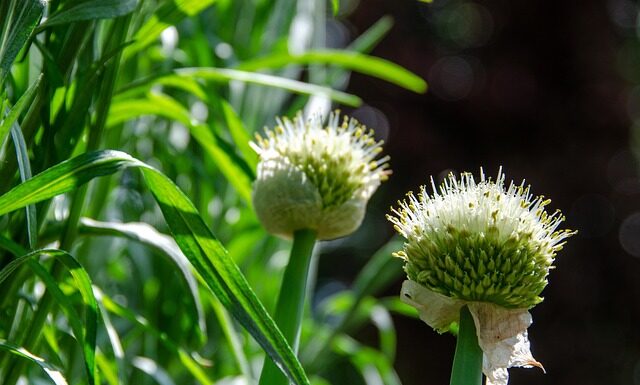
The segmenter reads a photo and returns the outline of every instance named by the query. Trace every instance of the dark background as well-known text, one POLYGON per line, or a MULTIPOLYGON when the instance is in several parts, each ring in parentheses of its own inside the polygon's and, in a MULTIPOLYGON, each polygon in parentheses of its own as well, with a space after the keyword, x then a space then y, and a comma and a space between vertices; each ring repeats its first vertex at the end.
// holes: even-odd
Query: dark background
MULTIPOLYGON (((373 198, 365 225, 356 237, 367 237, 379 245, 394 232, 383 219, 388 207, 407 192, 427 182, 430 175, 440 180, 448 171, 478 171, 481 166, 492 176, 502 165, 508 179, 530 183, 534 194, 552 198, 551 210, 560 209, 567 216, 566 227, 580 231, 559 254, 544 295, 545 301, 532 310, 534 322, 529 331, 534 356, 546 366, 546 376, 536 369, 511 369, 511 384, 640 384, 640 213, 640 186, 634 153, 634 120, 640 117, 640 50, 635 28, 637 13, 636 4, 626 0, 542 1, 438 1, 430 5, 408 0, 363 0, 344 22, 355 37, 384 15, 392 15, 396 26, 372 53, 402 65, 429 80, 430 92, 421 96, 369 77, 353 75, 348 91, 363 97, 366 105, 352 113, 369 126, 378 128, 386 138, 385 152, 391 156, 394 175, 373 198), (376 236, 361 234, 376 231, 376 236)), ((455 343, 453 336, 438 334, 419 321, 399 316, 395 318, 398 336, 397 370, 404 384, 447 384, 455 343)), ((320 279, 340 259, 340 273, 346 284, 360 268, 362 260, 354 257, 352 265, 344 265, 344 254, 359 254, 346 243, 320 262, 320 279)), ((400 282, 384 294, 399 293, 400 282)), ((360 338, 375 336, 365 330, 360 338)))

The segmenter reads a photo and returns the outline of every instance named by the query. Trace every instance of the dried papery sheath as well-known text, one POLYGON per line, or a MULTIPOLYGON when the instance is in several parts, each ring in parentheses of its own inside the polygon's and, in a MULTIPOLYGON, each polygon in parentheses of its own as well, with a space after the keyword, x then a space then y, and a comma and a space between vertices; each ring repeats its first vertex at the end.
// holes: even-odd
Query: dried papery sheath
POLYGON ((273 130, 266 129, 264 136, 257 135, 256 142, 251 145, 259 154, 260 160, 253 192, 253 202, 257 215, 268 231, 274 234, 290 238, 295 230, 310 229, 317 231, 319 239, 332 239, 347 235, 356 230, 363 219, 367 202, 377 188, 388 176, 388 157, 377 158, 381 151, 382 141, 375 141, 372 131, 361 125, 353 118, 344 117, 341 124, 339 113, 330 114, 326 126, 318 115, 306 120, 300 114, 292 120, 285 118, 277 120, 278 124, 273 130))
POLYGON ((557 229, 564 219, 559 211, 549 214, 544 208, 551 202, 541 196, 533 197, 528 186, 511 183, 506 187, 504 174, 500 170, 495 181, 481 173, 479 182, 475 181, 473 175, 466 173, 457 178, 451 173, 438 189, 433 182, 431 195, 423 185, 417 197, 412 193, 387 217, 406 240, 403 250, 395 254, 404 260, 408 279, 403 286, 401 299, 417 308, 422 320, 440 332, 448 329, 450 324, 458 321, 460 309, 467 304, 474 319, 480 345, 484 354, 483 370, 487 378, 487 384, 506 384, 508 379, 507 368, 514 366, 541 366, 531 355, 527 333, 531 318, 527 310, 543 300, 540 295, 547 283, 547 276, 557 253, 573 231, 557 229))

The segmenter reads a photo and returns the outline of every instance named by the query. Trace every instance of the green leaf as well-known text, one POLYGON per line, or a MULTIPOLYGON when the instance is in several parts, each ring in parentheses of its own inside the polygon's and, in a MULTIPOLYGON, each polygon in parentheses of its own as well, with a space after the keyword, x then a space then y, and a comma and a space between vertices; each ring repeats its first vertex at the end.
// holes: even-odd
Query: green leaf
POLYGON ((253 206, 251 198, 252 190, 251 184, 252 176, 245 172, 223 147, 218 138, 211 132, 207 126, 201 125, 189 125, 190 132, 216 164, 231 184, 249 207, 253 206))
POLYGON ((220 99, 223 115, 230 133, 238 149, 249 166, 252 170, 256 170, 258 162, 258 155, 251 147, 249 143, 252 139, 242 121, 233 108, 230 103, 229 103, 223 99, 220 99))
POLYGON ((42 358, 31 353, 24 348, 15 346, 10 344, 3 340, 0 340, 0 349, 5 350, 13 354, 28 360, 38 365, 48 376, 52 381, 55 385, 68 385, 68 383, 60 371, 49 364, 42 358))
MULTIPOLYGON (((11 133, 16 153, 18 164, 21 181, 23 182, 31 178, 32 174, 25 139, 19 126, 16 122, 11 129, 11 133)), ((30 248, 34 248, 37 243, 37 233, 38 231, 36 205, 28 205, 26 208, 26 214, 28 238, 30 248)))
POLYGON ((293 64, 315 64, 320 63, 339 66, 368 75, 382 79, 417 93, 424 93, 427 89, 427 84, 423 79, 411 72, 396 64, 384 59, 346 50, 321 50, 309 51, 299 55, 294 55, 286 53, 278 53, 242 63, 237 69, 248 71, 253 71, 261 69, 270 69, 279 68, 293 64))
POLYGON ((97 302, 93 293, 91 281, 86 271, 73 256, 63 250, 53 249, 41 249, 18 257, 5 266, 0 273, 0 284, 20 266, 25 263, 41 278, 49 291, 67 314, 67 319, 76 338, 83 348, 84 360, 90 384, 95 384, 95 359, 98 313, 97 302), (81 322, 70 299, 64 294, 53 276, 34 259, 42 254, 51 256, 62 262, 69 271, 75 282, 75 286, 81 294, 85 308, 85 314, 84 323, 81 322))
POLYGON ((28 40, 39 21, 42 16, 46 2, 41 0, 22 0, 14 3, 15 7, 10 9, 9 15, 4 15, 4 25, 0 37, 0 88, 1 88, 11 69, 13 63, 18 54, 28 40))
POLYGON ((78 156, 50 168, 14 188, 0 197, 0 215, 72 190, 96 177, 111 174, 125 167, 136 167, 140 169, 154 197, 158 203, 168 225, 179 247, 211 290, 236 319, 240 322, 295 384, 309 384, 308 379, 291 348, 253 291, 237 266, 207 226, 192 203, 176 185, 165 175, 125 153, 109 150, 103 150, 78 156))
POLYGON ((145 115, 155 115, 179 122, 188 128, 192 136, 196 139, 218 167, 221 172, 244 200, 247 205, 251 207, 251 181, 253 177, 249 170, 244 170, 232 156, 236 155, 225 149, 223 145, 207 126, 192 121, 188 110, 173 98, 163 94, 150 93, 146 99, 120 100, 112 105, 107 126, 113 126, 128 120, 145 115))
POLYGON ((18 100, 5 116, 4 111, 0 111, 3 117, 0 121, 0 146, 3 144, 9 132, 20 116, 30 104, 34 97, 42 79, 42 74, 28 89, 18 100))
POLYGON ((171 340, 166 334, 161 332, 151 324, 148 320, 141 316, 122 306, 105 294, 97 290, 97 296, 103 308, 107 311, 129 321, 146 332, 155 337, 173 354, 178 357, 187 370, 191 373, 194 378, 203 384, 213 384, 214 382, 207 374, 196 360, 186 351, 171 340))
POLYGON ((66 161, 46 170, 27 181, 15 187, 0 197, 0 215, 7 213, 34 203, 42 201, 72 190, 96 177, 112 174, 126 167, 145 165, 127 154, 115 151, 106 150, 84 154, 66 161))
POLYGON ((39 30, 56 25, 65 24, 79 21, 101 19, 110 19, 125 15, 135 10, 138 4, 138 0, 89 0, 77 4, 66 9, 62 9, 49 17, 39 28, 39 30))
POLYGON ((175 0, 167 2, 156 11, 152 15, 140 28, 134 36, 135 43, 130 46, 125 50, 124 55, 125 60, 131 56, 154 42, 167 27, 178 24, 179 22, 188 17, 192 17, 196 15, 206 8, 214 4, 216 0, 175 0))
POLYGON ((328 97, 337 102, 353 107, 357 107, 363 102, 359 97, 327 87, 303 82, 282 77, 254 72, 239 70, 222 68, 206 67, 199 67, 197 68, 183 68, 175 70, 178 75, 189 77, 197 77, 208 80, 217 81, 227 81, 234 80, 261 85, 274 87, 290 91, 295 93, 311 95, 322 95, 328 97))
POLYGON ((205 316, 202 307, 196 279, 191 271, 189 262, 184 255, 172 237, 166 235, 159 232, 152 226, 145 223, 131 222, 127 223, 105 222, 98 221, 88 218, 81 218, 80 222, 79 231, 80 235, 101 236, 110 236, 123 237, 151 247, 161 252, 174 262, 179 269, 186 282, 193 299, 196 309, 194 316, 198 319, 200 328, 203 332, 206 330, 205 316))
POLYGON ((164 94, 152 93, 148 93, 145 98, 137 99, 118 99, 113 102, 109 111, 109 116, 107 122, 107 127, 112 127, 132 119, 147 115, 155 115, 179 122, 187 127, 192 124, 189 112, 178 102, 174 99, 164 94))

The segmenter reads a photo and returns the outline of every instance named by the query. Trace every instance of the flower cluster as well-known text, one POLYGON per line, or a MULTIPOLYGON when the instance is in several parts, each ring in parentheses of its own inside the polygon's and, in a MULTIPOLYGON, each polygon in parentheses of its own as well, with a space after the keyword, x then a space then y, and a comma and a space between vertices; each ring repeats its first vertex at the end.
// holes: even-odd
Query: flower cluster
POLYGON ((573 231, 557 229, 564 219, 559 210, 549 215, 544 208, 551 202, 542 196, 534 197, 524 184, 516 185, 512 182, 506 187, 504 174, 500 171, 495 181, 485 177, 481 170, 480 180, 477 184, 472 174, 466 173, 458 179, 451 173, 438 190, 432 180, 432 195, 423 186, 417 197, 412 193, 387 217, 406 240, 403 250, 395 254, 406 262, 405 267, 409 280, 403 285, 402 299, 419 309, 422 319, 438 331, 448 330, 450 324, 458 321, 460 307, 467 305, 473 315, 484 356, 484 369, 488 384, 506 384, 508 377, 506 368, 513 366, 539 366, 530 353, 526 330, 532 320, 527 310, 543 300, 540 295, 547 283, 547 277, 556 254, 573 231))
POLYGON ((252 147, 261 156, 253 192, 253 201, 258 217, 269 232, 286 237, 291 237, 294 231, 302 229, 316 230, 320 239, 331 239, 347 235, 357 229, 363 219, 367 201, 378 187, 388 176, 388 156, 376 159, 381 151, 382 142, 374 139, 374 133, 358 123, 355 119, 344 117, 341 124, 339 113, 330 114, 326 126, 318 115, 306 120, 299 114, 292 121, 286 118, 278 119, 278 124, 273 130, 265 129, 265 137, 257 135, 252 147))

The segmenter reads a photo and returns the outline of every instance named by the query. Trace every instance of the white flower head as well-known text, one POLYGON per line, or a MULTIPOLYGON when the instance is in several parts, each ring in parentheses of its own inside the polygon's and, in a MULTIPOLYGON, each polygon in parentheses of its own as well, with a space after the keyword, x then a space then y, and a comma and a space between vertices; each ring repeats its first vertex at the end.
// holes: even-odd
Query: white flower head
POLYGON ((387 168, 388 156, 376 159, 381 151, 383 142, 374 140, 374 133, 352 118, 344 117, 341 124, 339 112, 331 114, 325 126, 320 115, 306 120, 299 114, 292 120, 285 118, 276 120, 278 124, 273 130, 265 129, 265 138, 257 134, 256 142, 251 144, 260 157, 253 193, 253 202, 257 215, 267 230, 274 234, 290 238, 295 230, 312 229, 317 231, 318 239, 332 239, 347 235, 356 230, 362 222, 367 202, 382 181, 386 180, 390 172, 387 168))
POLYGON ((529 192, 530 186, 510 184, 505 186, 505 177, 500 169, 495 182, 481 171, 477 184, 472 174, 465 173, 458 179, 451 173, 438 190, 431 180, 432 191, 430 195, 423 185, 417 197, 409 192, 407 200, 399 202, 399 209, 392 208, 393 215, 387 216, 399 233, 406 238, 403 250, 395 254, 406 262, 405 267, 409 280, 403 284, 402 299, 418 309, 423 320, 438 331, 446 331, 453 322, 458 322, 460 307, 467 305, 475 321, 480 346, 484 353, 484 372, 487 377, 487 384, 506 384, 508 379, 507 367, 516 366, 541 366, 531 355, 527 333, 531 318, 527 310, 543 300, 540 295, 547 283, 547 276, 557 253, 573 231, 557 229, 564 218, 558 210, 549 215, 545 209, 550 201, 541 196, 535 197, 529 192))

